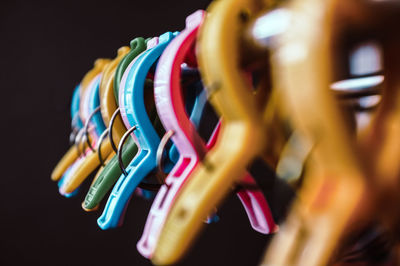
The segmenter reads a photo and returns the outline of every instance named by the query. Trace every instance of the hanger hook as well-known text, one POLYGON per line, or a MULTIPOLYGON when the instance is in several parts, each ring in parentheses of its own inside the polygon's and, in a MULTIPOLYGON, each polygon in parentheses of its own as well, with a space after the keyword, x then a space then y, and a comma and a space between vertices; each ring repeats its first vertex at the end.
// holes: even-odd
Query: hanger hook
POLYGON ((79 115, 77 112, 72 119, 71 122, 71 128, 76 128, 76 124, 78 119, 79 119, 79 115))
POLYGON ((84 126, 84 130, 86 139, 86 142, 88 146, 93 152, 95 151, 90 142, 89 133, 89 131, 88 130, 90 121, 96 113, 100 111, 100 106, 99 106, 95 108, 86 121, 84 126))
POLYGON ((87 142, 88 140, 87 135, 86 137, 84 130, 82 134, 81 133, 80 143, 79 141, 78 146, 80 145, 82 148, 82 155, 84 155, 85 157, 86 153, 86 149, 85 149, 88 142, 87 142))
POLYGON ((163 170, 163 157, 164 151, 168 142, 173 135, 174 135, 174 131, 172 130, 168 130, 164 135, 161 140, 157 150, 156 157, 157 166, 158 172, 156 176, 161 184, 165 184, 166 175, 164 171, 163 170))
POLYGON ((80 156, 84 153, 82 152, 81 152, 80 148, 80 144, 83 136, 84 130, 84 128, 83 128, 79 130, 75 137, 74 144, 76 147, 78 154, 78 156, 80 156))
POLYGON ((73 127, 69 137, 69 141, 70 145, 73 145, 75 143, 76 137, 79 131, 80 130, 76 127, 73 127))
MULTIPOLYGON (((118 150, 117 148, 117 153, 119 165, 121 170, 124 175, 125 176, 129 175, 128 174, 125 169, 125 167, 122 158, 122 150, 124 145, 127 138, 131 133, 137 129, 137 128, 138 127, 134 126, 127 131, 125 133, 121 139, 121 140, 119 143, 118 150)), ((109 135, 111 135, 110 133, 109 135)))
POLYGON ((71 146, 74 143, 76 136, 79 131, 79 128, 76 126, 77 122, 78 118, 79 120, 79 115, 77 114, 75 114, 71 121, 71 131, 69 141, 71 146))
POLYGON ((108 129, 110 142, 111 146, 115 153, 119 152, 114 142, 113 137, 112 129, 116 118, 117 116, 120 112, 120 108, 118 107, 113 114, 110 120, 109 126, 108 129))
POLYGON ((103 166, 104 168, 105 164, 101 153, 101 147, 104 140, 108 133, 108 129, 109 128, 105 129, 99 138, 99 139, 97 147, 97 152, 99 161, 102 167, 103 166))

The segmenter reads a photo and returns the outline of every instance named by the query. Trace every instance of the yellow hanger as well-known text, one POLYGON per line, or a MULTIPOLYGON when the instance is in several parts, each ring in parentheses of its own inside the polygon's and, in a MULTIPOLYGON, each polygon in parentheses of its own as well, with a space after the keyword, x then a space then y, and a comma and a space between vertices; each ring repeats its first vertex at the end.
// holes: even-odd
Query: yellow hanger
MULTIPOLYGON (((89 86, 96 77, 97 76, 102 73, 107 66, 110 62, 112 60, 108 59, 97 59, 94 64, 94 68, 86 74, 81 83, 80 94, 80 98, 82 99, 84 98, 86 93, 89 86)), ((79 113, 83 120, 85 118, 83 111, 84 110, 83 106, 86 102, 82 100, 80 102, 80 106, 79 113)), ((81 122, 85 123, 85 120, 81 122)))
MULTIPOLYGON (((200 70, 209 95, 209 99, 224 120, 220 135, 215 146, 193 172, 191 177, 181 190, 175 203, 172 207, 157 244, 152 260, 156 264, 170 264, 176 262, 187 250, 200 230, 204 221, 215 209, 241 179, 247 167, 255 157, 264 153, 269 138, 263 119, 263 111, 266 107, 269 98, 267 85, 269 76, 263 75, 256 90, 251 90, 251 83, 246 81, 244 72, 240 71, 238 67, 242 62, 239 40, 240 34, 249 18, 260 11, 261 1, 235 0, 223 0, 212 3, 209 9, 209 13, 201 30, 198 47, 199 51, 198 55, 200 70)), ((270 7, 270 1, 266 1, 266 7, 270 7)), ((266 66, 263 71, 268 72, 266 66)))
MULTIPOLYGON (((68 167, 72 165, 75 160, 79 157, 79 153, 76 146, 74 145, 69 148, 69 149, 56 166, 53 171, 51 175, 51 179, 54 181, 58 181, 62 176, 64 172, 68 169, 68 167)), ((84 91, 89 84, 91 80, 101 72, 104 66, 104 65, 108 63, 108 59, 97 59, 94 64, 94 67, 86 74, 81 82, 81 89, 84 91)), ((81 94, 82 96, 82 91, 81 94)))
MULTIPOLYGON (((117 107, 115 100, 113 86, 116 68, 124 56, 130 51, 130 47, 121 47, 118 51, 117 56, 110 62, 106 65, 104 65, 104 69, 102 73, 102 77, 100 83, 99 96, 100 94, 100 109, 104 123, 107 127, 111 118, 117 107)), ((66 194, 70 193, 80 186, 85 179, 101 164, 97 152, 100 152, 103 158, 107 158, 111 155, 115 155, 115 153, 112 149, 109 138, 105 138, 101 146, 101 151, 90 151, 83 160, 81 164, 71 176, 63 185, 61 189, 66 194)), ((124 128, 123 129, 119 128, 113 135, 113 139, 115 143, 119 143, 119 141, 122 136, 124 128)), ((101 168, 96 176, 100 175, 101 168)))
POLYGON ((63 173, 67 170, 69 166, 73 164, 73 163, 79 156, 77 147, 74 145, 72 145, 58 163, 51 174, 51 178, 53 181, 57 181, 62 177, 63 173))
POLYGON ((283 229, 271 243, 262 265, 326 265, 340 242, 347 232, 361 226, 366 222, 376 219, 398 226, 398 213, 389 202, 382 203, 384 199, 398 200, 399 165, 395 158, 399 158, 400 152, 399 139, 394 136, 400 134, 400 100, 399 85, 400 58, 396 52, 399 42, 395 29, 389 27, 391 19, 399 16, 398 4, 396 12, 387 10, 387 3, 362 1, 312 0, 293 1, 287 8, 291 15, 291 27, 277 39, 272 54, 273 61, 276 66, 274 75, 277 88, 282 89, 288 101, 297 128, 316 143, 312 153, 312 164, 304 179, 304 184, 283 229), (333 94, 329 89, 334 73, 332 53, 333 43, 337 48, 342 33, 349 29, 370 38, 377 38, 382 42, 385 54, 385 71, 387 75, 380 105, 370 127, 357 139, 350 134, 333 94), (366 33, 369 29, 375 32, 380 28, 379 37, 366 33))
POLYGON ((398 51, 400 43, 400 38, 397 33, 397 26, 400 21, 400 6, 398 1, 358 1, 342 2, 336 2, 339 19, 344 21, 342 27, 336 30, 335 35, 339 35, 349 27, 362 34, 358 35, 368 41, 373 40, 382 50, 384 80, 381 93, 381 100, 370 124, 360 136, 361 156, 365 162, 365 166, 369 175, 367 181, 371 188, 370 192, 374 201, 373 207, 367 210, 365 216, 377 218, 389 231, 393 235, 397 235, 400 219, 400 214, 397 204, 400 200, 399 186, 400 178, 400 165, 397 160, 400 156, 400 142, 398 137, 400 133, 400 76, 400 57, 398 51), (354 10, 349 17, 349 12, 340 12, 346 10, 354 10))
MULTIPOLYGON (((104 76, 101 81, 100 88, 100 99, 101 111, 104 122, 107 125, 109 125, 112 116, 118 107, 114 95, 113 87, 116 70, 119 63, 130 51, 130 47, 124 46, 119 48, 117 57, 112 61, 104 71, 104 76)), ((119 115, 114 122, 113 130, 116 133, 112 135, 115 143, 119 143, 119 142, 126 130, 125 126, 123 124, 122 120, 119 115)))

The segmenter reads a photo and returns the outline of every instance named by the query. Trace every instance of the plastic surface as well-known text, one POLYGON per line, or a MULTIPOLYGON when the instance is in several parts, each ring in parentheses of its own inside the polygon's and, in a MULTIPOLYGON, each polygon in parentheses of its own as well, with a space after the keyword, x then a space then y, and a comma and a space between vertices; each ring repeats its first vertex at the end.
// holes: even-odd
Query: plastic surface
POLYGON ((80 90, 80 97, 81 101, 80 102, 79 112, 83 123, 85 123, 84 119, 88 116, 87 115, 82 113, 88 111, 87 109, 82 106, 88 103, 86 101, 86 103, 82 100, 84 99, 90 84, 92 83, 96 76, 98 76, 104 69, 110 61, 109 59, 97 59, 94 64, 94 68, 89 71, 84 77, 81 83, 80 90))
POLYGON ((79 192, 79 188, 75 189, 75 190, 68 193, 66 193, 62 190, 61 189, 64 185, 67 180, 69 179, 72 172, 77 170, 80 166, 82 162, 82 158, 80 158, 74 162, 73 163, 65 172, 62 177, 58 182, 59 193, 63 196, 67 198, 70 198, 76 196, 79 192))
MULTIPOLYGON (((110 161, 105 167, 101 169, 101 173, 98 173, 98 178, 92 184, 88 192, 82 205, 84 209, 89 211, 94 208, 99 204, 106 194, 112 187, 118 179, 122 173, 119 167, 118 161, 116 156, 110 160, 110 161)), ((191 115, 191 120, 195 125, 199 125, 206 97, 204 95, 201 97, 196 97, 196 98, 191 115)), ((124 165, 128 165, 131 161, 137 152, 137 147, 133 140, 129 139, 128 140, 124 147, 123 158, 124 165)), ((169 155, 172 162, 177 162, 179 155, 174 145, 170 150, 169 155)), ((150 191, 142 191, 140 195, 145 196, 145 193, 153 195, 150 191)), ((155 110, 150 111, 155 113, 155 110)), ((151 114, 150 117, 154 117, 151 114)), ((124 85, 125 81, 122 82, 124 85)), ((123 89, 122 85, 121 92, 123 89)), ((128 69, 126 71, 130 71, 128 69)))
MULTIPOLYGON (((118 49, 117 55, 107 66, 103 71, 102 78, 100 84, 100 92, 99 90, 100 100, 101 112, 105 125, 109 125, 111 117, 117 108, 117 103, 114 96, 114 79, 116 72, 118 66, 121 61, 129 52, 131 48, 125 46, 118 49)), ((114 140, 117 144, 122 136, 123 135, 119 135, 119 130, 116 130, 116 134, 113 134, 116 136, 114 140)))
MULTIPOLYGON (((64 194, 70 193, 80 186, 83 182, 100 164, 97 153, 89 149, 88 152, 84 154, 79 168, 71 170, 67 178, 65 178, 63 184, 60 188, 60 192, 64 194)), ((99 86, 101 78, 101 72, 89 83, 88 87, 83 95, 81 107, 82 108, 81 113, 85 118, 89 117, 100 104, 99 93, 99 86)), ((89 127, 94 129, 88 132, 92 132, 92 145, 95 146, 98 139, 101 134, 105 129, 101 114, 97 111, 89 122, 89 127)), ((111 146, 107 138, 102 146, 102 154, 107 157, 111 151, 111 146)))
MULTIPOLYGON (((110 60, 104 59, 96 59, 94 66, 84 77, 79 87, 79 108, 78 106, 79 114, 79 119, 83 124, 82 115, 80 111, 82 102, 83 94, 87 87, 94 77, 100 73, 109 61, 110 60)), ((63 174, 79 156, 78 152, 75 146, 72 146, 59 162, 54 169, 51 175, 51 179, 55 181, 59 180, 63 174)), ((74 106, 73 108, 75 112, 77 108, 76 106, 76 97, 73 101, 74 106)))
POLYGON ((399 39, 394 21, 398 21, 400 10, 399 2, 392 1, 371 1, 301 0, 292 2, 288 7, 294 25, 302 24, 302 28, 292 27, 281 36, 276 37, 277 46, 271 49, 273 61, 276 67, 275 78, 276 86, 282 89, 290 106, 294 122, 303 135, 317 143, 312 152, 313 165, 304 177, 304 184, 299 192, 299 199, 294 203, 284 229, 271 243, 263 263, 265 265, 326 265, 331 263, 339 243, 343 243, 348 232, 353 233, 363 227, 365 222, 380 220, 390 228, 390 224, 398 227, 399 217, 395 211, 398 202, 399 158, 400 148, 398 136, 400 132, 399 89, 400 58, 398 52, 399 39), (348 28, 361 41, 374 39, 382 45, 384 57, 385 86, 379 106, 369 127, 358 137, 354 136, 333 93, 328 90, 334 77, 337 52, 334 47, 342 47, 348 28), (288 57, 287 48, 294 42, 304 51, 295 58, 288 57), (307 85, 301 82, 310 81, 307 85))
MULTIPOLYGON (((99 96, 100 84, 102 74, 99 74, 95 79, 93 84, 89 86, 93 85, 93 89, 90 91, 88 108, 90 113, 93 113, 96 108, 100 106, 100 94, 99 96)), ((98 137, 101 135, 106 128, 102 117, 101 112, 96 112, 93 116, 90 122, 91 125, 93 126, 96 133, 98 137)))
MULTIPOLYGON (((90 174, 100 166, 100 164, 97 153, 90 150, 88 150, 87 155, 83 158, 79 168, 70 171, 69 177, 65 179, 62 187, 60 187, 60 191, 65 194, 66 193, 70 193, 80 186, 90 175, 90 174)), ((102 154, 110 154, 112 151, 112 149, 108 139, 106 139, 103 144, 101 148, 102 154)))
MULTIPOLYGON (((94 180, 91 185, 83 203, 82 206, 87 211, 91 210, 97 206, 106 193, 112 186, 121 173, 117 160, 117 157, 114 157, 115 153, 108 149, 106 154, 102 153, 102 157, 111 157, 107 160, 107 164, 99 169, 94 180), (112 152, 109 155, 108 152, 112 152)), ((117 108, 117 103, 115 102, 114 91, 114 79, 117 67, 122 59, 129 53, 130 49, 129 47, 122 47, 118 49, 117 56, 110 62, 104 70, 101 78, 99 94, 100 98, 101 114, 105 123, 108 127, 112 116, 117 108)), ((113 142, 118 144, 122 136, 126 129, 122 124, 121 118, 117 117, 113 127, 113 142)), ((130 141, 126 147, 126 152, 123 157, 124 162, 128 157, 132 158, 137 151, 136 145, 135 145, 130 141)))
MULTIPOLYGON (((121 47, 118 51, 117 57, 112 61, 104 71, 104 80, 102 80, 102 85, 100 89, 101 98, 101 112, 104 120, 108 126, 110 119, 117 108, 118 107, 118 103, 115 99, 114 93, 119 90, 119 87, 115 87, 117 83, 119 85, 120 78, 118 75, 119 71, 124 71, 123 63, 133 58, 133 55, 139 51, 141 46, 139 44, 134 51, 127 47, 121 47)), ((123 135, 126 131, 126 128, 123 124, 120 116, 117 116, 114 122, 113 131, 114 143, 118 144, 123 135)))
POLYGON ((140 55, 134 63, 131 71, 129 71, 125 87, 124 99, 120 99, 132 107, 125 111, 128 118, 137 128, 134 133, 134 139, 140 148, 138 153, 127 168, 128 176, 121 175, 114 187, 109 197, 102 215, 98 218, 98 225, 103 229, 107 229, 115 227, 122 222, 122 216, 132 194, 140 182, 151 172, 155 170, 156 166, 156 152, 160 139, 155 130, 147 114, 144 99, 144 87, 147 74, 150 69, 157 60, 165 48, 174 36, 172 33, 165 33, 159 37, 159 42, 154 48, 147 50, 140 55))
MULTIPOLYGON (((182 93, 181 82, 181 67, 184 62, 189 66, 196 67, 196 62, 193 49, 198 28, 201 24, 205 15, 204 11, 198 11, 188 17, 186 21, 186 29, 179 34, 169 45, 164 52, 159 61, 155 77, 155 88, 154 92, 155 96, 157 109, 166 130, 173 130, 172 140, 178 149, 180 156, 178 162, 166 178, 166 184, 161 187, 154 201, 148 216, 143 235, 137 245, 139 252, 145 257, 150 258, 156 246, 158 237, 170 209, 180 189, 189 177, 201 158, 203 158, 207 150, 213 146, 218 135, 219 125, 213 134, 207 147, 197 132, 195 124, 190 121, 186 111, 182 93)), ((268 212, 267 216, 272 222, 272 228, 275 227, 267 204, 260 191, 255 198, 252 193, 241 192, 239 195, 245 207, 254 228, 263 232, 270 232, 269 224, 263 216, 258 222, 257 218, 262 216, 265 206, 268 212), (252 201, 258 201, 260 196, 262 200, 252 207, 252 201)), ((202 91, 200 96, 206 98, 205 91, 202 91)), ((252 180, 249 175, 247 181, 252 180)))
MULTIPOLYGON (((113 112, 112 109, 117 107, 120 84, 123 74, 130 63, 142 52, 146 49, 146 45, 145 41, 141 36, 131 41, 131 48, 129 51, 124 47, 119 49, 117 58, 110 64, 108 71, 110 76, 114 75, 114 77, 105 82, 104 94, 105 98, 102 98, 103 104, 106 108, 104 110, 106 117, 111 117, 113 112), (115 67, 116 62, 117 66, 115 67)), ((89 210, 93 209, 99 204, 106 194, 112 187, 122 173, 119 166, 116 154, 113 159, 97 174, 98 178, 92 183, 82 205, 84 209, 89 210)), ((112 129, 115 143, 118 144, 123 135, 126 131, 126 128, 122 121, 121 116, 117 116, 112 129)), ((123 162, 126 164, 130 162, 137 152, 138 149, 136 145, 133 141, 127 141, 123 155, 123 162)))
POLYGON ((268 99, 261 89, 256 94, 251 89, 251 85, 244 79, 244 75, 237 67, 239 63, 239 49, 237 40, 241 25, 240 16, 242 9, 251 12, 257 9, 256 5, 249 5, 248 1, 238 1, 220 1, 213 3, 210 12, 202 27, 198 46, 199 52, 197 56, 203 80, 208 91, 210 101, 224 119, 220 135, 213 149, 209 151, 194 170, 190 178, 181 189, 178 197, 170 211, 151 261, 156 264, 172 264, 182 257, 201 229, 204 221, 229 193, 236 183, 243 179, 247 166, 258 155, 262 153, 266 142, 264 125, 261 121, 265 103, 261 105, 259 101, 268 99))
MULTIPOLYGON (((98 173, 98 179, 94 182, 92 184, 88 192, 82 205, 84 209, 89 210, 96 207, 99 204, 106 194, 112 187, 122 173, 118 163, 118 159, 116 156, 103 168, 101 173, 98 173)), ((143 43, 147 48, 145 39, 138 37, 131 42, 131 45, 135 50, 127 55, 120 61, 115 74, 115 79, 120 79, 120 82, 114 82, 114 90, 108 93, 109 96, 115 92, 119 92, 121 87, 121 92, 123 95, 125 81, 122 80, 123 86, 120 85, 123 75, 118 75, 119 71, 129 72, 128 66, 132 66, 132 61, 139 55, 143 48, 143 43)), ((122 157, 124 165, 128 165, 134 157, 138 150, 136 143, 132 140, 128 139, 124 147, 124 151, 122 157)), ((120 139, 126 130, 126 126, 122 123, 121 116, 125 116, 123 112, 115 121, 113 131, 120 135, 116 138, 120 139), (123 130, 118 130, 118 125, 120 123, 119 128, 123 128, 123 130)), ((150 117, 154 117, 153 113, 155 112, 154 108, 150 107, 150 117)), ((143 191, 139 195, 147 196, 148 192, 143 191)), ((126 125, 130 127, 130 123, 126 125)))
POLYGON ((51 178, 53 181, 57 181, 61 178, 64 173, 73 163, 78 157, 79 156, 77 148, 75 145, 72 145, 58 163, 54 169, 51 174, 51 178))
POLYGON ((147 45, 143 37, 139 37, 134 39, 133 39, 130 44, 131 49, 129 53, 121 60, 117 67, 115 75, 114 84, 114 96, 116 100, 117 104, 119 101, 119 89, 121 80, 123 75, 125 71, 128 66, 132 61, 135 58, 141 53, 146 50, 147 45))
MULTIPOLYGON (((101 171, 98 172, 98 177, 91 185, 88 191, 82 206, 84 209, 89 210, 96 208, 116 182, 122 173, 118 163, 118 159, 115 154, 112 158, 101 171)), ((137 152, 137 147, 134 142, 131 138, 128 139, 123 151, 122 159, 126 166, 133 158, 137 152)))
MULTIPOLYGON (((129 51, 129 47, 123 47, 118 50, 118 56, 109 63, 104 66, 104 71, 96 76, 89 84, 85 95, 88 94, 86 103, 81 106, 84 109, 83 112, 86 116, 90 114, 100 105, 101 107, 100 112, 94 114, 90 124, 95 130, 96 135, 95 140, 100 136, 105 129, 105 124, 108 125, 110 118, 115 111, 117 107, 113 93, 113 86, 115 71, 118 64, 121 60, 129 51), (102 118, 106 119, 105 123, 102 118)), ((90 150, 87 156, 79 169, 77 169, 70 174, 68 179, 65 180, 61 189, 64 193, 68 193, 78 187, 100 164, 97 153, 90 150)), ((108 157, 112 152, 111 145, 108 138, 103 142, 101 153, 103 157, 108 157)), ((120 130, 116 130, 113 135, 117 144, 120 140, 118 133, 124 133, 120 130)))
POLYGON ((81 129, 83 126, 81 119, 79 117, 79 112, 80 94, 80 85, 78 85, 74 90, 71 102, 70 112, 71 114, 72 126, 78 128, 76 129, 81 129))

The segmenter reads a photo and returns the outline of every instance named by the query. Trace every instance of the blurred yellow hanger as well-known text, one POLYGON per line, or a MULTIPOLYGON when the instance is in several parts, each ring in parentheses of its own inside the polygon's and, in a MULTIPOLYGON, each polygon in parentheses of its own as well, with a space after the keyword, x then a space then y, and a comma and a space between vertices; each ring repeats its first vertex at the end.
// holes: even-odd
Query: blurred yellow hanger
MULTIPOLYGON (((79 152, 77 146, 73 145, 62 158, 56 166, 53 171, 50 178, 54 181, 58 181, 62 176, 64 172, 68 169, 79 156, 79 152)), ((86 74, 81 82, 81 90, 80 94, 81 96, 86 89, 92 79, 98 75, 103 69, 108 62, 108 59, 97 59, 94 64, 94 67, 86 74)))

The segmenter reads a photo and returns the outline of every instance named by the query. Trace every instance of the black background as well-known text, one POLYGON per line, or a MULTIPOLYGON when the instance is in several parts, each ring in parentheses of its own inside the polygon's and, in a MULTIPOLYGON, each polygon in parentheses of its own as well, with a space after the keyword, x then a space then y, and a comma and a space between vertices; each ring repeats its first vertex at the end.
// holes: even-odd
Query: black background
MULTIPOLYGON (((151 37, 166 32, 184 29, 185 17, 200 8, 206 8, 210 1, 129 1, 125 0, 103 1, 0 1, 0 75, 1 140, 2 156, 0 186, 0 265, 151 265, 149 261, 141 257, 136 250, 136 243, 140 237, 151 202, 138 198, 131 201, 123 228, 104 232, 97 227, 96 220, 100 213, 85 213, 80 206, 85 190, 75 199, 66 199, 59 195, 57 187, 50 179, 51 171, 68 147, 68 139, 70 128, 69 105, 74 87, 91 67, 95 59, 101 57, 113 58, 118 48, 127 44, 136 36, 151 37)), ((219 211, 221 222, 208 226, 181 265, 258 265, 268 238, 252 230, 242 207, 236 197, 231 197, 219 211)))

